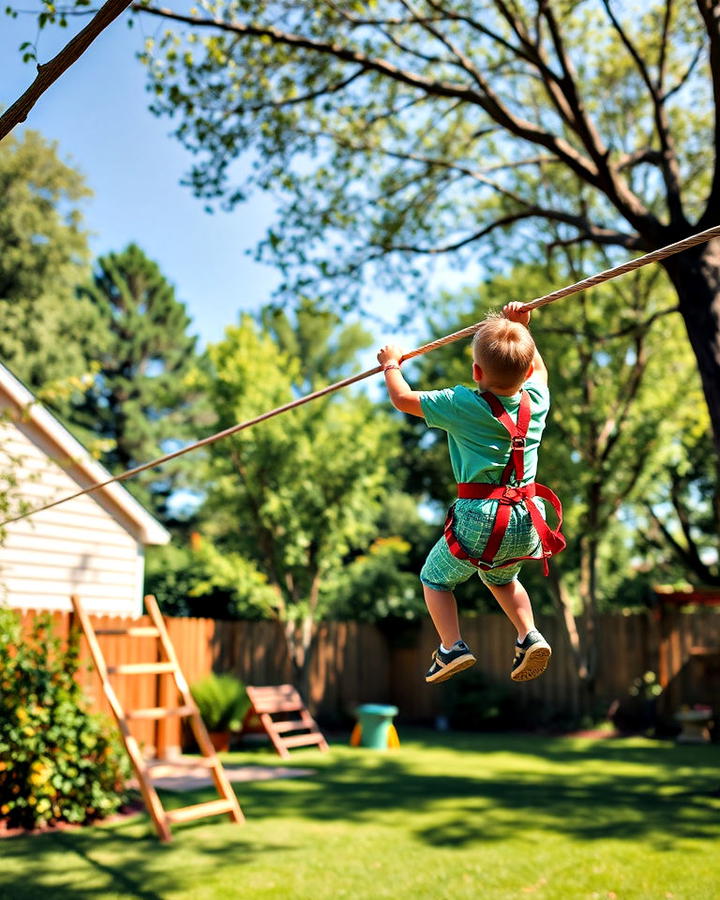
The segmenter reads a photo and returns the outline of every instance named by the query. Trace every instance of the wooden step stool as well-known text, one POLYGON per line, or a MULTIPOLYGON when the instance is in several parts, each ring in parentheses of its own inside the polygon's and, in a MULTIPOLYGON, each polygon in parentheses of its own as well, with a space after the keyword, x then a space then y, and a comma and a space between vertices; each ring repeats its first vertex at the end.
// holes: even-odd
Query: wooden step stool
POLYGON ((289 748, 314 745, 325 752, 329 747, 317 724, 307 710, 297 690, 290 684, 276 686, 246 686, 247 694, 251 704, 243 720, 243 730, 256 717, 278 753, 283 758, 289 758, 289 748))

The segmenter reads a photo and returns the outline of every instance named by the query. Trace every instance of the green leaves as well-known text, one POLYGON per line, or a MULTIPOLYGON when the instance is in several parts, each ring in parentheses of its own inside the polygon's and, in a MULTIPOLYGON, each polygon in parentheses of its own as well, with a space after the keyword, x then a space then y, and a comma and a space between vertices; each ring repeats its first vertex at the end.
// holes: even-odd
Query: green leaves
POLYGON ((191 693, 199 709, 201 717, 209 731, 214 732, 239 729, 249 704, 244 684, 236 678, 228 674, 220 675, 212 674, 191 685, 191 693))
MULTIPOLYGON (((421 301, 431 257, 450 252, 460 265, 514 254, 513 242, 491 237, 498 222, 513 226, 517 216, 559 224, 561 241, 586 233, 585 219, 610 233, 636 222, 615 191, 626 188, 663 223, 668 220, 669 189, 657 157, 661 142, 653 90, 659 92, 685 200, 699 212, 712 170, 712 92, 703 49, 708 37, 692 0, 674 5, 668 18, 664 1, 621 10, 616 24, 600 4, 552 2, 532 10, 491 0, 410 8, 390 0, 340 9, 326 3, 250 4, 219 0, 210 9, 224 27, 211 29, 208 12, 197 13, 203 27, 171 22, 171 33, 148 61, 150 79, 158 91, 156 114, 180 117, 175 134, 197 157, 188 181, 198 195, 231 206, 257 187, 279 194, 279 219, 257 251, 289 275, 283 298, 307 289, 349 309, 363 297, 370 281, 402 288, 421 301), (256 170, 238 185, 231 162, 249 151, 257 161, 256 170), (613 175, 590 174, 601 157, 614 167, 613 175)), ((534 228, 532 239, 544 244, 547 235, 534 228)))
MULTIPOLYGON (((82 229, 81 203, 90 193, 80 174, 61 161, 55 149, 36 132, 26 130, 20 140, 10 135, 0 145, 0 358, 32 389, 73 376, 80 377, 88 370, 88 361, 92 351, 103 344, 99 319, 90 303, 76 296, 76 286, 87 278, 89 253, 86 234, 82 229)), ((58 402, 54 409, 64 412, 68 404, 58 402)))
MULTIPOLYGON (((307 612, 315 618, 326 614, 320 585, 339 568, 349 552, 366 547, 373 537, 389 475, 388 466, 396 451, 393 422, 360 394, 348 392, 323 399, 260 424, 208 449, 206 474, 208 498, 201 512, 202 531, 226 558, 226 569, 218 568, 216 586, 225 571, 227 587, 237 582, 238 574, 231 576, 231 567, 244 558, 252 562, 273 590, 273 613, 284 620, 307 612)), ((210 366, 206 386, 221 427, 253 417, 329 381, 336 380, 353 367, 356 350, 366 338, 355 326, 339 327, 338 318, 306 302, 292 320, 282 310, 263 310, 264 331, 249 316, 227 331, 225 341, 208 348, 210 366)))
POLYGON ((23 634, 18 614, 0 606, 0 818, 7 820, 9 826, 31 829, 39 825, 63 821, 83 823, 110 815, 126 801, 125 781, 129 772, 128 761, 115 732, 104 719, 87 712, 87 703, 76 677, 79 667, 77 635, 72 635, 65 646, 54 632, 50 615, 36 617, 31 634, 23 634))

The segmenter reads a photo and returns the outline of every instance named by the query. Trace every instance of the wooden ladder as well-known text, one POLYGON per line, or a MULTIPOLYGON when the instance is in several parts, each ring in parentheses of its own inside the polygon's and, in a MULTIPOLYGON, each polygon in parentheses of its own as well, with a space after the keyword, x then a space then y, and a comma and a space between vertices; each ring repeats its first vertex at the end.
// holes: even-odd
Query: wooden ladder
MULTIPOLYGON (((244 817, 232 787, 216 754, 180 666, 157 603, 153 596, 145 596, 145 606, 154 625, 119 628, 95 628, 77 596, 71 596, 73 609, 87 642, 106 697, 116 720, 136 775, 143 799, 161 840, 167 842, 171 840, 170 825, 227 813, 233 822, 243 823, 244 817), (128 722, 135 720, 163 720, 172 716, 187 717, 202 755, 202 760, 193 759, 189 765, 206 767, 211 773, 220 799, 171 810, 164 809, 152 781, 152 772, 156 765, 145 760, 138 742, 132 733, 128 722), (169 705, 125 711, 110 680, 112 675, 158 675, 171 674, 181 699, 181 704, 169 705), (165 660, 107 666, 97 635, 122 635, 130 637, 153 637, 159 640, 159 655, 165 660)), ((159 765, 167 765, 167 761, 161 761, 159 765)))

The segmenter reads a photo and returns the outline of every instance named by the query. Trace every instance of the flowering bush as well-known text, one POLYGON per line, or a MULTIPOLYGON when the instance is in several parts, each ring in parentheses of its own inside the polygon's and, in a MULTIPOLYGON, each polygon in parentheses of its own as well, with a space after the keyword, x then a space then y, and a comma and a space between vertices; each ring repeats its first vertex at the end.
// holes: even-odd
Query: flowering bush
POLYGON ((89 713, 83 692, 75 677, 79 667, 77 634, 71 636, 65 648, 54 633, 49 615, 36 618, 30 637, 22 639, 19 617, 10 610, 0 608, 0 819, 5 819, 9 827, 30 828, 60 822, 85 823, 114 813, 127 800, 124 786, 128 772, 127 755, 104 718, 89 713))

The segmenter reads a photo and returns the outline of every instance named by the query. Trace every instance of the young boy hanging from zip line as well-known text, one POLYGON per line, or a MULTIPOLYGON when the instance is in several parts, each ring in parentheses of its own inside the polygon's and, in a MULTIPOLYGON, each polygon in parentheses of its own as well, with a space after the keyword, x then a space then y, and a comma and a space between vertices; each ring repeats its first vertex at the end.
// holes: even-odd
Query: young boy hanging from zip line
POLYGON ((423 418, 428 426, 446 430, 453 473, 458 485, 458 498, 449 511, 442 538, 432 547, 420 574, 426 605, 441 641, 425 678, 428 683, 442 682, 477 662, 475 657, 461 637, 454 588, 477 571, 517 631, 511 679, 524 682, 540 675, 546 668, 552 652, 549 644, 535 627, 530 597, 517 577, 525 559, 542 559, 547 574, 548 558, 566 546, 561 534, 562 512, 558 498, 547 488, 534 482, 539 447, 549 408, 548 373, 529 330, 530 314, 518 303, 508 303, 500 314, 491 314, 479 325, 472 342, 473 361, 472 375, 477 391, 461 385, 436 391, 413 391, 399 370, 403 351, 395 345, 384 346, 376 356, 383 369, 391 403, 400 411, 423 418), (556 530, 546 525, 544 507, 538 507, 535 497, 551 502, 559 519, 556 530))

